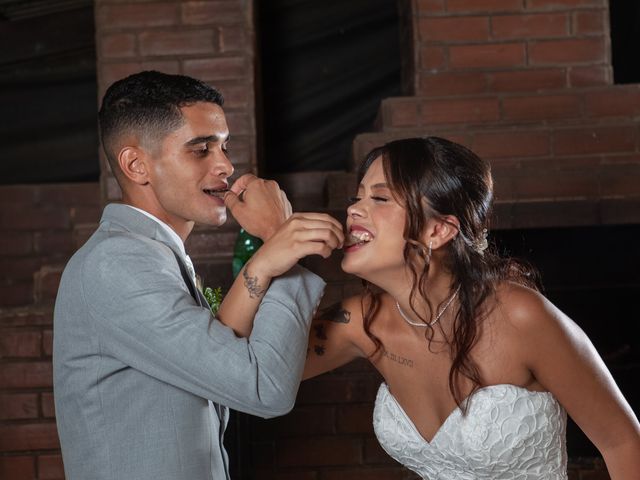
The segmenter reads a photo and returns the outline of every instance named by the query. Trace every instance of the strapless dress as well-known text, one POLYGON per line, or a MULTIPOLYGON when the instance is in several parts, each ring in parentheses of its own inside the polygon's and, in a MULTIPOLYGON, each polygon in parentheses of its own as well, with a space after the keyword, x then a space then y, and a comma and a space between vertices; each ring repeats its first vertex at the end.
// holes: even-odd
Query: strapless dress
POLYGON ((550 392, 533 392, 518 386, 507 384, 494 385, 481 388, 465 402, 469 403, 466 416, 458 407, 451 413, 430 441, 425 440, 390 391, 386 383, 381 383, 376 398, 373 417, 374 429, 379 442, 385 451, 393 458, 425 479, 438 480, 567 480, 566 429, 566 412, 550 392))

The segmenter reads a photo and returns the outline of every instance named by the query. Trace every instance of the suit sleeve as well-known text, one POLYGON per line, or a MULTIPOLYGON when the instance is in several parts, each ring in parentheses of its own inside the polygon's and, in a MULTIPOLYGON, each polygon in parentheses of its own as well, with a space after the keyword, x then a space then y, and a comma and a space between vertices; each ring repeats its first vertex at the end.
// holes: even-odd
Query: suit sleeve
POLYGON ((83 296, 98 335, 101 353, 115 357, 125 364, 159 380, 234 409, 263 417, 282 415, 293 408, 305 360, 309 324, 322 295, 324 283, 320 278, 299 266, 273 281, 256 314, 253 332, 249 338, 237 338, 233 331, 211 316, 210 312, 196 304, 181 276, 175 259, 167 247, 156 242, 122 237, 113 237, 99 244, 87 258, 82 270, 83 296))

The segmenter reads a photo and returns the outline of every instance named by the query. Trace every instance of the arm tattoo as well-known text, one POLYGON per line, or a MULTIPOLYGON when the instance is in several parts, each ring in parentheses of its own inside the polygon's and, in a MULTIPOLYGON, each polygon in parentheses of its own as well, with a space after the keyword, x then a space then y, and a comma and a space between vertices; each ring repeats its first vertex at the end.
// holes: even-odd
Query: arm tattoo
POLYGON ((383 350, 382 355, 392 361, 397 363, 402 366, 407 366, 405 367, 413 368, 413 360, 400 356, 386 350, 383 350))
POLYGON ((315 334, 316 338, 320 340, 325 340, 328 338, 327 337, 324 324, 318 324, 314 326, 315 334))
POLYGON ((319 319, 324 320, 331 321, 337 323, 343 323, 345 324, 350 322, 351 313, 347 310, 343 309, 341 303, 337 303, 324 310, 319 317, 319 319))
POLYGON ((247 268, 243 269, 244 286, 247 288, 250 298, 259 298, 265 293, 266 289, 262 288, 258 283, 258 277, 249 277, 247 272, 247 268))
POLYGON ((325 349, 324 345, 314 345, 314 352, 319 356, 320 356, 324 355, 325 351, 325 349))

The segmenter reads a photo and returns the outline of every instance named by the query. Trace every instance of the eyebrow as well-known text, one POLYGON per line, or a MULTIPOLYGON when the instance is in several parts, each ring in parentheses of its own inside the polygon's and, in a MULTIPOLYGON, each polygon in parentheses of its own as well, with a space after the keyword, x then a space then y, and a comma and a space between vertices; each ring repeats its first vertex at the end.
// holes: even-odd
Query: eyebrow
POLYGON ((230 140, 230 136, 226 136, 223 141, 218 135, 211 135, 209 136, 204 136, 196 137, 186 142, 184 146, 191 146, 198 145, 204 143, 215 143, 222 140, 222 141, 227 142, 230 140))
MULTIPOLYGON (((384 182, 380 183, 378 183, 371 186, 370 189, 380 189, 384 188, 388 189, 389 188, 388 183, 384 182)), ((361 182, 360 185, 359 184, 358 188, 364 188, 364 186, 361 182)))

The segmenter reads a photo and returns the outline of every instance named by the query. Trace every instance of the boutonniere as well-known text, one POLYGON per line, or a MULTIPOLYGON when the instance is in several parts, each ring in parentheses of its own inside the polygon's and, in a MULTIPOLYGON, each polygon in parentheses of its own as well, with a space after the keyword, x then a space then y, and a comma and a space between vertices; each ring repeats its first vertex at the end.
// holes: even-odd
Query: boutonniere
POLYGON ((207 287, 203 289, 203 294, 209 304, 211 312, 215 316, 218 311, 223 299, 221 286, 214 289, 207 287))

